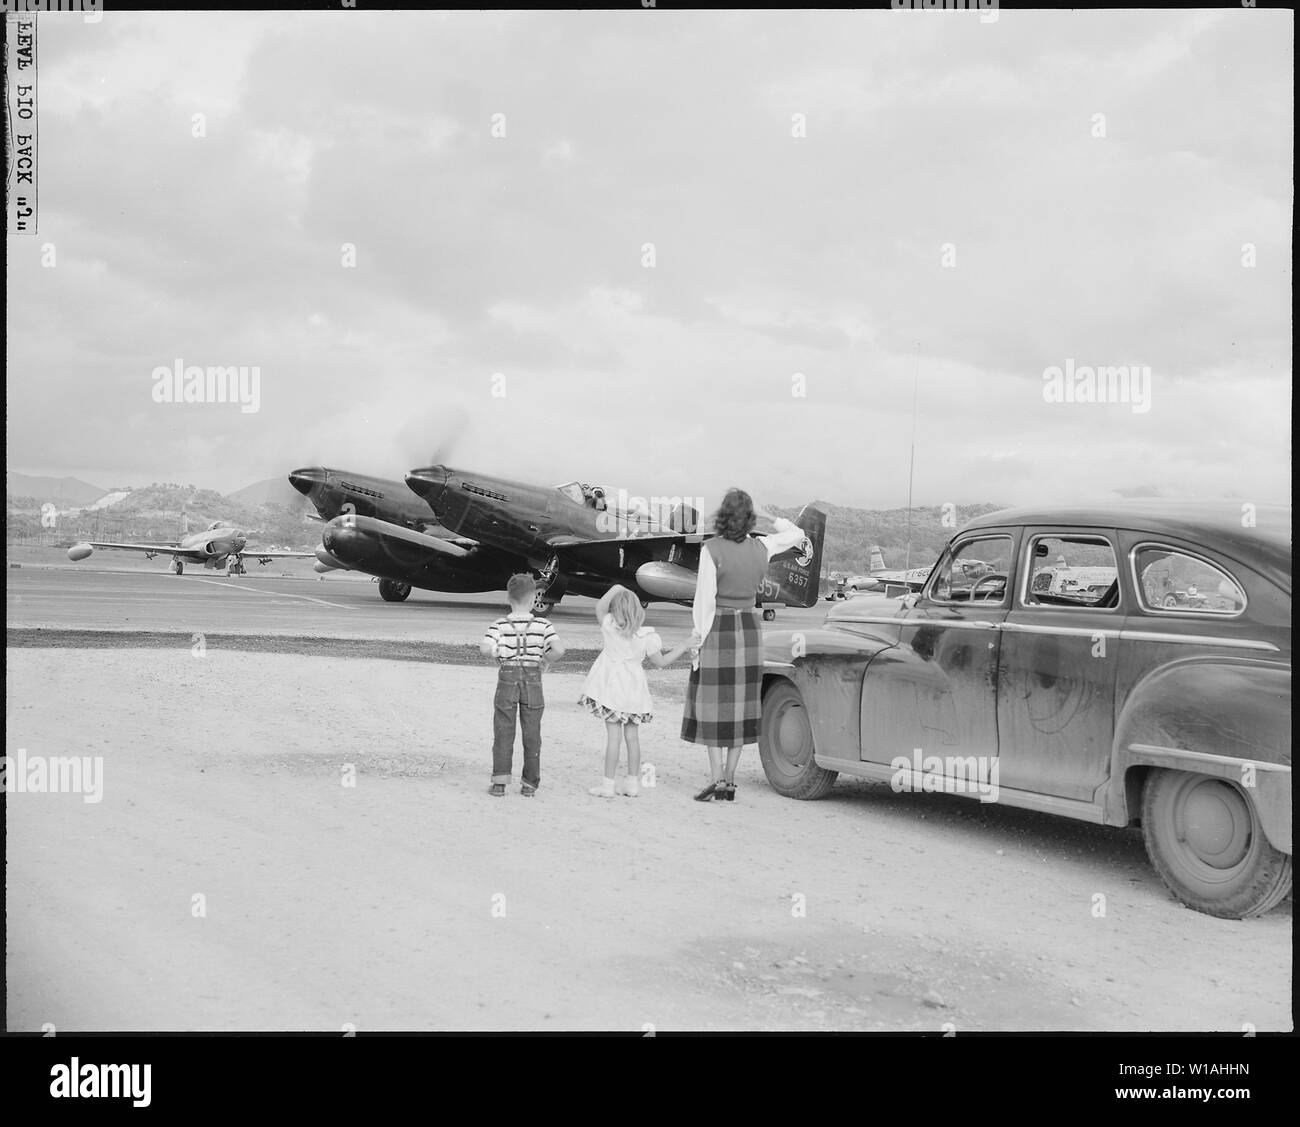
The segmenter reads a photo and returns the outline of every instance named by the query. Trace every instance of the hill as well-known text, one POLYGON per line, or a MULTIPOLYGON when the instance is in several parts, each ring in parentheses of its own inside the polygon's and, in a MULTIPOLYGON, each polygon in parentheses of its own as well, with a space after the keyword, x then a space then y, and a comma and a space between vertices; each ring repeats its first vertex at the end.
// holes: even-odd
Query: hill
POLYGON ((42 503, 49 502, 61 508, 91 504, 109 491, 73 477, 55 477, 26 475, 13 471, 7 471, 7 494, 12 496, 38 498, 42 503))

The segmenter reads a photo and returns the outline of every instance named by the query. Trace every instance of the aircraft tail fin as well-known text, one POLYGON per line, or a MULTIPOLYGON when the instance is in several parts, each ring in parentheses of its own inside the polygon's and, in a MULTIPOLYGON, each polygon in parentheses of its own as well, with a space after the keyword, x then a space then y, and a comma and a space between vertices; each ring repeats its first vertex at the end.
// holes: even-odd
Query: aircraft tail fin
POLYGON ((776 583, 778 590, 777 598, 771 601, 783 603, 791 607, 812 607, 818 599, 826 522, 826 514, 812 505, 806 505, 794 522, 807 533, 801 545, 772 560, 769 565, 769 578, 776 583))
POLYGON ((881 549, 877 546, 871 547, 869 570, 872 572, 883 571, 886 567, 881 549))

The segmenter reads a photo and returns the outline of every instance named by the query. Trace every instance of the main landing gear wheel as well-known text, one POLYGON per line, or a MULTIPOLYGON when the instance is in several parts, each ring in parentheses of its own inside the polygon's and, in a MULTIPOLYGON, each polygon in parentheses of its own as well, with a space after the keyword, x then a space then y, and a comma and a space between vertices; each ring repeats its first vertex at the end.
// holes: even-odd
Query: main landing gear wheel
POLYGON ((776 614, 775 610, 770 608, 762 610, 762 619, 765 621, 771 621, 775 620, 776 614))
POLYGON ((543 598, 539 595, 534 599, 533 610, 533 614, 543 615, 547 614, 555 605, 554 601, 548 600, 543 598))
POLYGON ((1284 898, 1292 886, 1292 858, 1275 849, 1265 838, 1254 805, 1238 785, 1224 778, 1168 769, 1154 770, 1145 782, 1142 812, 1143 835, 1151 863, 1178 900, 1199 911, 1222 918, 1243 918, 1267 912, 1284 898))
POLYGON ((184 566, 181 560, 177 559, 172 562, 171 569, 178 576, 183 574, 184 566))
POLYGON ((829 792, 837 777, 837 772, 818 767, 814 758, 814 747, 808 714, 798 690, 790 682, 780 681, 772 686, 763 697, 759 744, 760 757, 765 774, 771 786, 783 796, 805 800, 819 799, 829 792))
POLYGON ((381 597, 384 601, 395 602, 400 602, 405 600, 411 592, 412 588, 411 584, 387 579, 380 579, 378 586, 381 597))

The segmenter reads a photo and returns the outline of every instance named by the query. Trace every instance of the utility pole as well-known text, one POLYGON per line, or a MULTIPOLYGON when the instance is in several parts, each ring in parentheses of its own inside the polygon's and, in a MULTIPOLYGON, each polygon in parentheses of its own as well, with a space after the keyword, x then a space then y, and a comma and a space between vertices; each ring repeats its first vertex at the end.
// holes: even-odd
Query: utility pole
POLYGON ((907 517, 907 536, 905 570, 910 570, 910 558, 913 496, 914 461, 917 418, 917 408, 919 389, 919 352, 920 342, 917 341, 914 356, 914 393, 912 431, 909 464, 908 506, 907 517))

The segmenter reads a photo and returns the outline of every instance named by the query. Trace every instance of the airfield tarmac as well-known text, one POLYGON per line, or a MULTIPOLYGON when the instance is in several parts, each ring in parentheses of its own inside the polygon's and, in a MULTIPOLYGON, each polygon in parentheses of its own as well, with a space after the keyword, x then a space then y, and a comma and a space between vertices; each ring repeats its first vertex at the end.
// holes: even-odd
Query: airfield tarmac
MULTIPOLYGON (((7 795, 8 1028, 74 1030, 441 1029, 1152 1030, 1290 1030, 1292 902, 1256 921, 1222 921, 1185 910, 1170 898, 1148 864, 1138 834, 935 794, 894 794, 887 786, 842 780, 820 803, 786 801, 767 788, 755 749, 744 752, 735 804, 692 803, 705 774, 703 752, 676 739, 687 665, 650 673, 658 713, 642 739, 655 782, 636 799, 596 800, 585 791, 598 775, 604 732, 576 704, 586 658, 548 673, 542 787, 536 799, 488 797, 492 668, 470 649, 501 597, 413 595, 405 604, 386 604, 363 578, 172 576, 155 566, 107 568, 52 564, 10 551, 8 578, 7 753, 103 757, 103 801, 72 794, 7 795)), ((590 600, 565 601, 551 616, 572 648, 597 644, 590 600)), ((690 629, 685 608, 652 606, 646 618, 671 638, 690 629)), ((777 624, 820 621, 824 607, 780 612, 777 624)))
MULTIPOLYGON (((404 603, 384 603, 369 576, 334 573, 317 582, 309 567, 296 576, 250 570, 248 575, 227 578, 224 573, 191 568, 179 577, 157 566, 109 568, 68 563, 29 561, 7 571, 7 625, 43 629, 164 631, 174 633, 295 635, 475 644, 493 619, 508 610, 504 593, 446 594, 414 590, 404 603)), ((568 597, 548 614, 569 647, 590 648, 601 644, 592 599, 568 597)), ((646 623, 662 631, 666 641, 684 639, 692 629, 689 607, 652 603, 646 612, 646 623)), ((778 610, 780 622, 820 623, 823 608, 778 610)))

